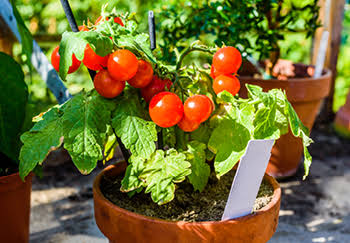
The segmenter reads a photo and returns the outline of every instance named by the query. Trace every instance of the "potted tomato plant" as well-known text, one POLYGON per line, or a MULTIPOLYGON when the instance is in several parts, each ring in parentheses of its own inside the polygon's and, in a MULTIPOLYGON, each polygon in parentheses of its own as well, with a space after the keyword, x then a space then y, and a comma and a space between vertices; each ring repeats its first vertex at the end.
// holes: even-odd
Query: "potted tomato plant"
MULTIPOLYGON (((247 91, 244 85, 248 83, 260 86, 266 91, 276 88, 285 90, 288 99, 307 128, 311 129, 321 105, 322 101, 329 94, 331 74, 329 70, 325 70, 319 78, 313 78, 314 68, 310 65, 298 64, 288 60, 280 60, 281 56, 285 58, 293 55, 298 50, 299 55, 306 56, 308 51, 304 51, 306 43, 304 36, 295 38, 295 33, 304 34, 307 38, 311 37, 320 25, 318 18, 319 14, 318 0, 307 1, 261 0, 255 1, 199 1, 190 5, 179 2, 171 4, 160 11, 162 21, 159 21, 160 29, 160 44, 163 48, 163 54, 167 59, 175 61, 174 49, 181 50, 188 39, 198 38, 206 43, 226 44, 238 46, 245 56, 242 66, 238 72, 242 88, 239 93, 243 97, 247 97, 247 91)), ((292 175, 296 172, 303 152, 303 148, 301 140, 293 136, 292 131, 289 132, 278 139, 273 149, 272 156, 267 172, 276 177, 283 177, 292 175)), ((211 75, 215 76, 218 71, 214 69, 211 75)))
POLYGON ((31 182, 32 174, 27 174, 25 182, 20 179, 18 169, 18 156, 21 145, 19 137, 28 124, 25 119, 27 106, 28 94, 28 89, 24 79, 24 75, 22 71, 21 66, 5 53, 0 52, 0 61, 2 64, 0 67, 0 86, 3 94, 0 98, 1 121, 0 122, 0 156, 1 160, 0 165, 0 232, 2 241, 7 242, 28 242, 29 238, 30 197, 31 191, 31 182))
POLYGON ((97 176, 93 186, 96 223, 103 233, 113 242, 181 242, 226 241, 230 238, 240 241, 265 242, 270 239, 277 227, 281 190, 273 178, 266 175, 260 194, 266 201, 257 204, 254 214, 232 220, 218 221, 221 217, 234 172, 233 169, 245 152, 249 141, 255 139, 277 139, 291 128, 295 136, 302 138, 305 151, 305 177, 309 172, 311 158, 306 148, 312 141, 308 136, 308 129, 302 124, 283 91, 275 89, 265 93, 259 86, 246 85, 250 97, 244 99, 239 97, 240 82, 235 75, 242 62, 240 51, 231 46, 210 48, 195 41, 179 54, 175 65, 160 61, 159 52, 151 50, 149 36, 138 31, 138 25, 129 14, 121 15, 113 11, 109 13, 103 11, 98 22, 81 27, 81 32, 64 32, 57 54, 52 54, 52 62, 64 80, 75 63, 80 62, 97 71, 93 80, 95 89, 81 92, 62 105, 53 107, 35 119, 35 127, 22 135, 20 176, 25 177, 38 163, 42 163, 49 151, 62 146, 67 150, 77 168, 84 174, 90 173, 96 166, 97 162, 106 158, 113 144, 118 144, 126 160, 108 167, 97 176), (183 66, 184 59, 193 51, 213 56, 213 67, 220 69, 221 74, 213 80, 209 75, 210 71, 194 65, 183 66))

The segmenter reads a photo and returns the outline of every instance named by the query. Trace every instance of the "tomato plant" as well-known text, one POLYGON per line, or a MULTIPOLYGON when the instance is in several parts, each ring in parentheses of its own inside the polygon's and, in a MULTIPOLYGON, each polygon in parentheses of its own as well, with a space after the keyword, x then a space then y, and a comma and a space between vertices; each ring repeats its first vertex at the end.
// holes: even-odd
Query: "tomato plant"
MULTIPOLYGON (((114 17, 114 19, 113 19, 115 23, 117 23, 122 26, 124 27, 124 23, 122 21, 120 17, 114 17)), ((100 24, 100 23, 102 20, 102 16, 100 16, 96 19, 95 24, 96 25, 100 24)), ((107 17, 104 19, 107 21, 110 19, 107 17)))
POLYGON ((183 117, 177 125, 179 126, 179 128, 185 132, 192 132, 196 130, 200 125, 200 123, 189 119, 190 118, 185 115, 183 117))
POLYGON ((308 136, 308 130, 303 126, 282 90, 272 90, 266 93, 258 86, 246 85, 248 92, 248 99, 239 98, 237 94, 240 88, 240 82, 234 74, 242 63, 240 53, 233 47, 208 47, 197 41, 176 54, 176 63, 160 61, 159 50, 151 51, 149 36, 139 31, 138 26, 131 15, 120 16, 125 28, 117 21, 110 21, 119 15, 104 12, 105 19, 88 26, 89 31, 67 32, 63 34, 59 49, 60 57, 52 61, 60 66, 59 74, 63 80, 77 62, 71 56, 83 61, 84 65, 93 69, 100 69, 94 79, 94 89, 80 92, 62 105, 53 107, 37 119, 35 126, 21 137, 23 144, 20 155, 20 174, 23 178, 46 159, 48 152, 62 146, 67 150, 77 168, 84 174, 90 173, 96 166, 98 161, 106 159, 109 145, 119 143, 128 162, 127 172, 121 183, 121 190, 132 194, 147 189, 155 203, 163 204, 173 200, 177 184, 188 178, 194 190, 203 191, 208 181, 211 169, 205 160, 214 158, 213 169, 217 177, 221 177, 233 168, 245 152, 249 141, 255 139, 277 139, 291 128, 295 136, 302 138, 305 152, 305 175, 308 174, 311 157, 306 148, 312 141, 308 136), (193 52, 205 53, 213 57, 211 71, 196 65, 184 65, 183 60, 193 52), (98 57, 108 57, 107 69, 104 61, 98 57))
MULTIPOLYGON (((58 52, 59 50, 59 46, 56 46, 51 55, 51 61, 52 65, 57 72, 59 72, 60 60, 60 56, 58 52)), ((69 66, 68 74, 75 72, 79 67, 80 67, 81 63, 75 56, 76 55, 72 54, 72 63, 70 67, 69 66)))
POLYGON ((236 76, 228 75, 221 75, 217 77, 216 77, 213 83, 213 88, 216 94, 218 94, 223 91, 225 90, 232 94, 232 95, 236 95, 238 92, 240 88, 240 83, 237 77, 236 76))
POLYGON ((166 87, 169 90, 172 85, 172 82, 169 80, 163 80, 159 78, 159 77, 155 75, 152 79, 150 83, 145 87, 141 89, 141 94, 145 101, 149 103, 154 95, 155 95, 160 92, 165 90, 166 87))
POLYGON ((147 86, 152 80, 153 76, 153 70, 152 65, 148 62, 143 60, 139 60, 138 63, 138 68, 136 73, 134 77, 127 81, 132 86, 136 88, 143 88, 147 86))
POLYGON ((121 49, 114 52, 109 56, 107 66, 108 67, 108 71, 113 78, 114 79, 118 81, 126 81, 134 77, 138 69, 138 61, 135 55, 130 51, 125 49, 121 49))
POLYGON ((213 108, 211 100, 207 96, 203 95, 193 95, 188 98, 185 102, 184 107, 184 113, 187 118, 197 123, 201 123, 207 120, 211 114, 213 108))
POLYGON ((109 55, 102 57, 96 54, 90 46, 88 43, 85 48, 84 55, 84 57, 82 61, 85 66, 90 69, 96 71, 100 70, 106 67, 107 67, 107 63, 108 61, 109 55))
POLYGON ((102 96, 106 98, 113 98, 117 96, 122 92, 125 87, 125 81, 117 81, 112 78, 106 70, 101 70, 95 75, 94 80, 94 86, 97 92, 102 96))
POLYGON ((170 92, 160 92, 152 98, 149 107, 149 113, 152 120, 155 123, 159 126, 165 128, 173 126, 177 124, 183 117, 184 109, 181 99, 175 94, 170 92))
POLYGON ((240 53, 236 48, 229 46, 227 46, 220 49, 215 53, 213 57, 213 60, 214 72, 215 70, 221 74, 232 74, 237 72, 242 63, 242 58, 240 53))

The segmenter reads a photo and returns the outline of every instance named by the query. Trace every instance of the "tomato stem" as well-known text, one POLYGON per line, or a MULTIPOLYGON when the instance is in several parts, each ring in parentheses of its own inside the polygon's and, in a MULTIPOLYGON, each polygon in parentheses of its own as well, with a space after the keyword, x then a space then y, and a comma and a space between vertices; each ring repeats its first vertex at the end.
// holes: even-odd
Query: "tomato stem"
POLYGON ((163 130, 164 129, 160 128, 160 132, 157 133, 158 139, 158 149, 162 149, 162 151, 164 147, 163 140, 163 130))
POLYGON ((130 157, 129 151, 126 149, 120 138, 121 137, 118 137, 116 133, 114 128, 112 128, 114 134, 115 134, 117 142, 118 142, 120 148, 124 158, 127 163, 130 157))

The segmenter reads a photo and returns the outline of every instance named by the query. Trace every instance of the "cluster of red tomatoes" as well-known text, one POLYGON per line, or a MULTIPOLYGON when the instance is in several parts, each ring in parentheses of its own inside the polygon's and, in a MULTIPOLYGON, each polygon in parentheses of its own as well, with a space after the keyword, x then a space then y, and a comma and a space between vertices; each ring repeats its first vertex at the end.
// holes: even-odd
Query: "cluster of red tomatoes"
MULTIPOLYGON (((119 95, 125 87, 125 82, 127 82, 132 86, 140 89, 142 97, 149 103, 149 113, 152 120, 159 126, 164 128, 173 126, 177 124, 183 131, 188 132, 196 130, 202 122, 206 121, 210 116, 214 109, 214 104, 212 100, 205 95, 194 95, 189 97, 183 104, 180 98, 174 93, 166 91, 164 89, 170 90, 173 83, 169 80, 164 80, 155 75, 151 64, 143 59, 138 60, 136 56, 130 51, 125 49, 120 49, 103 57, 97 55, 91 47, 87 43, 84 53, 83 64, 91 70, 98 71, 94 78, 94 86, 97 92, 102 96, 106 98, 113 98, 119 95)), ((216 95, 225 89, 233 95, 237 94, 240 88, 240 83, 235 75, 241 64, 242 60, 241 55, 236 48, 227 46, 220 49, 214 54, 211 72, 211 76, 214 80, 213 87, 216 95)), ((51 56, 51 61, 54 68, 59 72, 59 63, 60 57, 58 52, 59 45, 54 50, 51 56)), ((68 73, 72 73, 78 69, 81 63, 73 53, 72 58, 72 64, 69 68, 68 73)), ((121 18, 115 17, 114 22, 124 26, 121 18)), ((90 31, 85 25, 79 27, 80 31, 90 31)), ((95 26, 104 20, 100 17, 95 21, 95 26)))
MULTIPOLYGON (((149 113, 153 121, 160 127, 170 127, 177 124, 184 132, 191 132, 197 129, 201 123, 207 120, 210 116, 214 108, 214 103, 210 98, 204 95, 194 95, 189 97, 183 105, 180 98, 176 94, 169 92, 160 92, 152 98, 149 107, 149 113)), ((238 79, 235 75, 242 63, 242 58, 240 52, 234 47, 227 46, 220 49, 214 54, 212 64, 210 77, 214 78, 213 85, 214 92, 217 94, 225 90, 229 92, 233 95, 237 94, 240 88, 240 83, 238 79)))
MULTIPOLYGON (((154 95, 165 90, 166 86, 169 90, 172 84, 171 80, 163 80, 154 75, 152 65, 148 62, 144 60, 138 60, 136 56, 130 51, 125 49, 121 49, 102 57, 96 54, 88 43, 84 52, 84 57, 82 61, 85 66, 91 70, 98 71, 98 72, 94 78, 94 86, 97 92, 102 96, 106 98, 114 98, 120 94, 125 87, 125 80, 132 86, 141 89, 141 94, 148 103, 154 95)), ((54 50, 51 56, 51 62, 56 71, 59 71, 60 54, 58 53, 59 47, 58 45, 54 50)), ((73 53, 72 58, 72 65, 69 67, 68 74, 75 72, 80 67, 81 63, 73 53)), ((119 17, 115 17, 114 22, 124 26, 124 24, 119 17)), ((84 25, 79 27, 79 31, 89 31, 89 28, 84 25)), ((95 21, 95 26, 102 22, 103 20, 101 16, 95 21)))
POLYGON ((240 89, 240 83, 238 79, 235 75, 240 67, 242 63, 242 58, 240 53, 235 47, 227 46, 220 49, 214 54, 212 63, 210 76, 214 79, 213 88, 216 94, 220 93, 221 91, 225 90, 229 92, 233 95, 236 95, 240 89))

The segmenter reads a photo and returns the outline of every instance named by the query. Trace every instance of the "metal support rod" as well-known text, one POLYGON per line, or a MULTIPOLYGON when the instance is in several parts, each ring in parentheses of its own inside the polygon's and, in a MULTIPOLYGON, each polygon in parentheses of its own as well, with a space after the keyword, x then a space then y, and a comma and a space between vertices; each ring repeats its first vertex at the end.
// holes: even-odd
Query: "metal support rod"
MULTIPOLYGON (((77 24, 73 13, 69 3, 68 0, 60 0, 65 13, 66 17, 73 32, 79 32, 79 29, 77 24)), ((88 71, 92 80, 93 80, 96 74, 96 72, 92 70, 88 69, 88 71)))
MULTIPOLYGON (((149 11, 148 14, 148 19, 149 33, 150 43, 150 47, 152 51, 156 48, 156 40, 155 23, 154 13, 153 11, 149 11)), ((161 128, 160 133, 159 131, 157 135, 158 139, 158 148, 163 149, 163 129, 161 128)))
POLYGON ((148 14, 148 19, 149 31, 150 43, 150 47, 152 51, 156 48, 156 39, 155 24, 155 20, 153 11, 149 11, 148 14))

